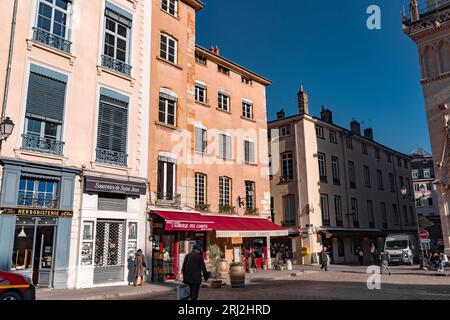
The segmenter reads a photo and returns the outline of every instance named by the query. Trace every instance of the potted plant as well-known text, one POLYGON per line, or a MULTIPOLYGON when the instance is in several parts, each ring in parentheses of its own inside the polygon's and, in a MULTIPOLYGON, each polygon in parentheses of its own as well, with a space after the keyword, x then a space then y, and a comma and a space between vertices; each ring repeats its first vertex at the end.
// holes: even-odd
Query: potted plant
POLYGON ((222 213, 234 213, 235 211, 235 207, 230 205, 223 205, 219 206, 219 212, 222 213))
POLYGON ((203 212, 205 212, 209 211, 210 205, 208 204, 197 204, 196 206, 196 210, 203 212))
POLYGON ((246 208, 245 214, 248 215, 258 215, 259 213, 258 209, 256 208, 246 208))
POLYGON ((220 288, 222 284, 222 280, 217 279, 219 278, 218 266, 221 261, 224 254, 218 245, 210 245, 208 248, 208 258, 210 265, 210 273, 213 280, 212 281, 212 288, 220 288))

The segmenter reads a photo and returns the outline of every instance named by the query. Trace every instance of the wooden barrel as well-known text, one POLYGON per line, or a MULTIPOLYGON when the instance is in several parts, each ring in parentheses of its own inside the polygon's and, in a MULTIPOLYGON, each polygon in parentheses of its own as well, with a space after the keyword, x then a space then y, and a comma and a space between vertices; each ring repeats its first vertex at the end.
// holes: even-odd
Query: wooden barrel
POLYGON ((218 263, 218 268, 217 270, 221 279, 226 279, 228 276, 229 269, 229 265, 228 261, 224 260, 223 260, 218 263))
POLYGON ((245 271, 242 265, 238 264, 232 264, 230 267, 230 272, 229 270, 231 287, 234 288, 243 288, 245 285, 245 271))

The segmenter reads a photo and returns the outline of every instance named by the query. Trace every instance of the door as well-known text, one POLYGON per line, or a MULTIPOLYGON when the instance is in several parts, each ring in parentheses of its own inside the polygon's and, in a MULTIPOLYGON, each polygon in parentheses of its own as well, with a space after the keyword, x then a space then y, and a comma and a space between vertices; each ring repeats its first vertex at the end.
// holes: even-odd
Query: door
POLYGON ((54 255, 55 226, 44 226, 38 225, 36 233, 36 238, 34 251, 33 270, 33 275, 32 280, 35 285, 50 287, 52 283, 52 279, 54 255))

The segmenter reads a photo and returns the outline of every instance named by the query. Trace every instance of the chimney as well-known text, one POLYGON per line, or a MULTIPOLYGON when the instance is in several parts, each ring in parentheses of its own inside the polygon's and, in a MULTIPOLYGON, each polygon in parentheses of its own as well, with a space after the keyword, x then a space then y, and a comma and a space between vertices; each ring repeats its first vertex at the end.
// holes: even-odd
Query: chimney
POLYGON ((278 112, 277 113, 277 120, 279 120, 285 118, 285 114, 284 109, 282 109, 278 112))
POLYGON ((210 52, 217 55, 220 55, 220 48, 217 46, 211 46, 210 48, 210 52))
POLYGON ((370 140, 373 140, 373 130, 372 128, 368 128, 364 130, 364 137, 370 140))
POLYGON ((330 124, 334 123, 333 122, 332 117, 332 111, 329 109, 327 108, 326 110, 324 106, 322 106, 322 110, 320 114, 321 118, 321 120, 330 124))
POLYGON ((356 135, 361 135, 361 126, 359 122, 354 119, 353 119, 351 123, 350 122, 351 132, 356 135))
POLYGON ((300 90, 297 95, 298 95, 298 102, 299 114, 309 114, 309 106, 308 93, 304 90, 303 85, 301 85, 300 90))
POLYGON ((410 3, 409 7, 410 11, 411 21, 412 22, 416 21, 420 19, 419 8, 419 6, 416 0, 411 0, 410 3))

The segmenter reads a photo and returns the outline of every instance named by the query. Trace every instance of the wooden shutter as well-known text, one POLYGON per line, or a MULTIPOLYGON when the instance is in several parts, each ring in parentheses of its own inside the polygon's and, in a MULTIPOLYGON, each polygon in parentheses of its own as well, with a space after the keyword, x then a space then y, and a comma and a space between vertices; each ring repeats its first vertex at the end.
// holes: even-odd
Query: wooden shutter
POLYGON ((126 153, 128 117, 128 104, 125 102, 113 99, 102 95, 100 99, 99 120, 97 142, 97 147, 103 149, 126 153))

